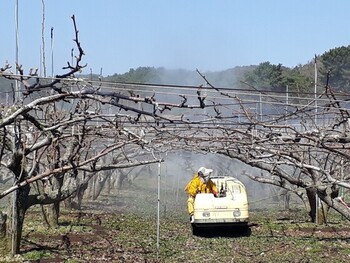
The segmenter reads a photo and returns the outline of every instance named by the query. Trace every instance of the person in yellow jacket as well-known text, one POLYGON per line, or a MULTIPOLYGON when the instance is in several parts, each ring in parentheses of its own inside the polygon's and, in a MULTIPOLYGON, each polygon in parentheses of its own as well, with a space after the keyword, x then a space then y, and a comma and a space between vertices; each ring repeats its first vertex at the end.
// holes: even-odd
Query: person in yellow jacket
POLYGON ((189 196, 187 202, 188 208, 188 212, 190 216, 190 221, 193 222, 194 206, 194 201, 197 194, 198 193, 213 193, 216 197, 218 192, 217 187, 214 182, 210 179, 210 175, 211 175, 213 171, 212 169, 208 169, 204 167, 200 167, 198 171, 195 175, 193 179, 187 184, 184 190, 185 191, 187 192, 189 196))

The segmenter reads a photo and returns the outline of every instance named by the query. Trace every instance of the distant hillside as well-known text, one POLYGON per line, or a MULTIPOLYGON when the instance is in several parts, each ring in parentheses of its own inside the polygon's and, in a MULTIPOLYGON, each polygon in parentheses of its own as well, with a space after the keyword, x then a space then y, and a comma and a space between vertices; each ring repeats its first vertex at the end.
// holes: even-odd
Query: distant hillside
MULTIPOLYGON (((152 84, 187 85, 199 86, 200 85, 205 84, 204 81, 198 73, 194 69, 193 71, 181 69, 171 69, 148 67, 140 67, 136 69, 132 69, 128 72, 123 74, 115 74, 111 76, 106 77, 103 79, 107 81, 122 82, 128 82, 152 84)), ((223 87, 233 87, 239 85, 240 81, 244 79, 245 74, 255 68, 257 66, 244 66, 215 72, 200 72, 206 76, 206 77, 214 86, 223 87)))
MULTIPOLYGON (((314 59, 310 59, 307 63, 298 65, 293 68, 286 67, 281 64, 274 65, 269 62, 263 62, 258 65, 243 66, 239 66, 222 71, 212 72, 202 72, 213 86, 220 87, 243 88, 253 87, 260 90, 265 90, 284 91, 288 85, 290 91, 301 92, 312 92, 314 88, 315 65, 314 59)), ((317 79, 318 86, 322 86, 328 84, 335 90, 347 91, 350 87, 350 46, 344 46, 332 49, 316 57, 317 79)), ((182 69, 172 70, 163 68, 145 67, 139 67, 123 74, 116 74, 103 78, 108 81, 159 84, 190 85, 198 86, 204 83, 204 81, 195 70, 191 71, 182 69)))
MULTIPOLYGON (((260 90, 283 91, 288 87, 291 92, 313 92, 314 88, 315 64, 313 58, 306 63, 298 65, 293 68, 286 67, 281 64, 272 64, 267 61, 263 62, 258 65, 240 66, 221 71, 213 71, 201 72, 213 86, 225 88, 246 89, 254 88, 260 90)), ((88 75, 80 75, 80 77, 96 80, 100 79, 107 81, 129 83, 179 85, 201 86, 206 83, 195 70, 172 69, 149 67, 138 67, 125 73, 102 77, 96 74, 88 75)), ((318 78, 317 80, 318 86, 322 87, 328 83, 334 90, 345 91, 349 90, 350 86, 350 46, 344 46, 332 49, 316 57, 317 73, 318 78)), ((0 84, 1 98, 6 98, 6 92, 11 90, 11 82, 3 78, 0 78, 0 84)))

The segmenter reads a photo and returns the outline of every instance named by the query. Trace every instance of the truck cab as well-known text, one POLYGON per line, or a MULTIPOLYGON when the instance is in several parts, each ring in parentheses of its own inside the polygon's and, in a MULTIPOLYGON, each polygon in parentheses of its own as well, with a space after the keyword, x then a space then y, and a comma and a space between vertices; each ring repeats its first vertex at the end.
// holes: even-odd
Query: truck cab
POLYGON ((224 227, 237 227, 241 230, 248 230, 249 215, 248 206, 248 201, 246 189, 243 183, 233 177, 227 176, 215 176, 210 178, 216 185, 219 191, 218 195, 216 197, 211 193, 201 193, 197 194, 194 203, 194 219, 191 225, 193 234, 195 235, 199 233, 201 229, 211 227, 209 228, 224 227))

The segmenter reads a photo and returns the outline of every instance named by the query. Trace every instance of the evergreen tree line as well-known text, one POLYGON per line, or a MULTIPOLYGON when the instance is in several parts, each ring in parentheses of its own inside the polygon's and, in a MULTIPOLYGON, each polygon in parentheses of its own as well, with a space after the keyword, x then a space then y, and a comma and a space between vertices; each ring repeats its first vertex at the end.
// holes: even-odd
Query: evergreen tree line
MULTIPOLYGON (((328 79, 328 85, 335 90, 345 92, 349 89, 350 79, 350 45, 331 49, 323 54, 316 56, 304 65, 298 65, 293 68, 286 67, 281 64, 273 64, 269 62, 263 62, 258 65, 244 66, 240 66, 220 72, 204 72, 205 76, 215 86, 219 87, 246 88, 253 87, 258 90, 279 91, 285 91, 287 86, 289 91, 298 93, 313 92, 315 83, 315 64, 317 72, 317 83, 319 87, 325 86, 328 79)), ((127 72, 123 74, 116 74, 106 77, 105 80, 119 82, 157 84, 192 85, 198 85, 203 81, 195 70, 191 71, 183 70, 172 70, 163 68, 147 67, 139 67, 136 69, 131 69, 127 72)))
MULTIPOLYGON (((203 72, 212 85, 217 87, 241 89, 254 88, 258 90, 271 91, 285 91, 287 86, 290 92, 302 93, 314 91, 315 79, 315 61, 317 72, 317 83, 319 87, 328 85, 335 90, 345 92, 349 89, 350 83, 350 45, 335 48, 328 51, 321 55, 316 56, 304 65, 299 64, 293 68, 286 67, 281 64, 273 64, 267 61, 263 62, 258 65, 243 66, 239 66, 222 71, 212 72, 203 72)), ((139 67, 122 74, 116 74, 102 78, 106 81, 131 83, 158 84, 191 85, 197 86, 203 84, 203 80, 195 70, 191 71, 182 69, 170 69, 150 67, 139 67)), ((0 78, 0 90, 3 92, 1 96, 4 100, 5 92, 11 92, 11 83, 4 78, 0 78)), ((95 74, 85 77, 96 80, 101 77, 95 74)))

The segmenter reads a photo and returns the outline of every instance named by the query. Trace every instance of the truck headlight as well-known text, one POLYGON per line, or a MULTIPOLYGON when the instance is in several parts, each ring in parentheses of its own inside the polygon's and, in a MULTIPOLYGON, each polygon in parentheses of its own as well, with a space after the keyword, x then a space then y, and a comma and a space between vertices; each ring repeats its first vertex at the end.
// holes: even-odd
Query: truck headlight
POLYGON ((210 217, 210 212, 206 211, 202 213, 203 217, 210 217))
POLYGON ((234 217, 238 217, 241 216, 241 212, 239 208, 235 208, 237 209, 234 209, 233 214, 234 217))

